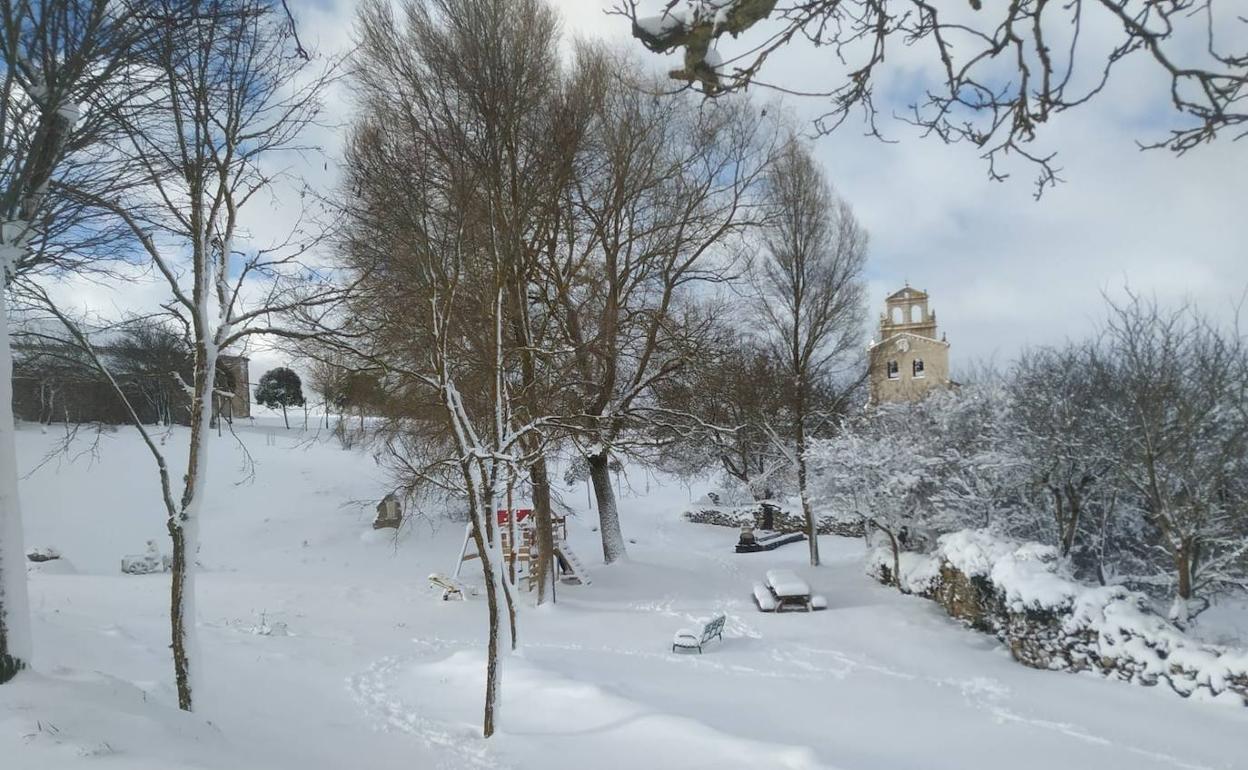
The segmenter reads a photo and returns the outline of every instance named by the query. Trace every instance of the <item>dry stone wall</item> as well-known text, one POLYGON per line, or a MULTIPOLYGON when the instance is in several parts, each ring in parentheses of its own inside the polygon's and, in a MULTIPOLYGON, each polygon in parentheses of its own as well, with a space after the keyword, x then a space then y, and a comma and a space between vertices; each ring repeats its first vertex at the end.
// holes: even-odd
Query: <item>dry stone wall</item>
POLYGON ((900 575, 894 576, 892 551, 877 547, 868 554, 867 573, 876 579, 940 603, 951 616, 1002 641, 1017 661, 1033 668, 1074 672, 1091 671, 1106 677, 1151 686, 1162 684, 1179 694, 1248 707, 1248 651, 1205 644, 1191 638, 1153 611, 1146 597, 1119 586, 1085 586, 1062 573, 1056 551, 1046 546, 1011 542, 980 531, 962 531, 940 537, 933 554, 901 554, 900 575))
MULTIPOLYGON (((736 507, 723 507, 705 506, 686 511, 684 515, 686 519, 694 523, 731 527, 739 529, 747 524, 759 529, 763 529, 764 515, 761 505, 736 507)), ((863 537, 863 523, 856 518, 846 519, 830 515, 818 515, 817 520, 817 532, 821 535, 836 535, 846 537, 863 537)), ((782 508, 773 514, 772 530, 780 532, 805 532, 805 522, 802 513, 782 508)))

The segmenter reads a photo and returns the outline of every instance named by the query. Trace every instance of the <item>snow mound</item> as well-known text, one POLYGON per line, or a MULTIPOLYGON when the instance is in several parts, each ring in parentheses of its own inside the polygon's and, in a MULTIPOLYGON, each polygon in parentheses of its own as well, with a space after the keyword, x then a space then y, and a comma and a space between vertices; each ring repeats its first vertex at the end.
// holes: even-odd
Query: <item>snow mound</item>
POLYGON ((27 562, 27 569, 28 574, 65 575, 77 574, 77 570, 69 560, 63 557, 60 557, 55 559, 38 562, 27 562))
POLYGON ((150 770, 234 766, 248 766, 247 758, 236 753, 216 729, 200 718, 147 698, 144 691, 125 681, 100 674, 62 671, 56 676, 46 676, 27 671, 5 686, 4 698, 0 700, 0 754, 5 768, 62 768, 102 762, 102 766, 150 770), (9 757, 20 757, 17 765, 9 765, 9 757))
POLYGON ((1053 547, 1032 543, 1020 544, 1000 538, 981 530, 966 530, 940 536, 936 553, 939 559, 970 577, 984 577, 1004 592, 1005 601, 1015 610, 1068 607, 1082 587, 1070 578, 1057 574, 1058 551, 1053 547))
MULTIPOLYGON (((559 740, 560 760, 570 766, 597 767, 672 767, 674 758, 696 759, 689 767, 747 766, 799 770, 824 768, 809 747, 758 742, 731 735, 696 720, 662 711, 614 692, 599 684, 570 678, 517 655, 504 657, 507 683, 502 692, 501 713, 506 714, 500 733, 490 741, 505 759, 508 737, 540 735, 559 740)), ((388 692, 374 692, 369 700, 391 711, 382 721, 417 734, 433 744, 459 743, 468 767, 479 749, 480 700, 485 688, 485 662, 482 650, 460 650, 435 660, 415 659, 395 668, 380 687, 388 692), (446 722, 435 723, 422 715, 422 704, 436 702, 446 722)))

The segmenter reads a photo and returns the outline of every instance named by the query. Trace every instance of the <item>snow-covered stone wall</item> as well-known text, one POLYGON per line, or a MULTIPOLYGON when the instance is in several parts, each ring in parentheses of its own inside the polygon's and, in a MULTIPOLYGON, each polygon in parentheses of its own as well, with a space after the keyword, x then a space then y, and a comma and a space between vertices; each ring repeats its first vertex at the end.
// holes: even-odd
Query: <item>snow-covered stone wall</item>
POLYGON ((1063 574, 1055 548, 1014 542, 974 529, 943 535, 932 554, 902 553, 898 581, 893 581, 894 561, 888 547, 873 548, 867 559, 868 575, 940 603, 952 616, 981 631, 993 634, 1006 644, 1017 661, 1035 668, 1070 671, 1093 671, 1107 677, 1151 686, 1163 683, 1181 696, 1193 696, 1248 706, 1248 651, 1203 644, 1190 638, 1151 609, 1146 597, 1119 586, 1086 586, 1063 574))
MULTIPOLYGON (((694 523, 739 528, 749 523, 759 529, 763 528, 764 517, 761 505, 730 507, 717 507, 706 505, 684 512, 685 518, 694 523)), ((859 518, 844 518, 829 514, 822 514, 817 517, 817 532, 821 535, 837 535, 845 537, 863 537, 863 524, 859 518)), ((801 512, 783 508, 773 514, 772 530, 780 532, 805 532, 805 522, 801 512)))

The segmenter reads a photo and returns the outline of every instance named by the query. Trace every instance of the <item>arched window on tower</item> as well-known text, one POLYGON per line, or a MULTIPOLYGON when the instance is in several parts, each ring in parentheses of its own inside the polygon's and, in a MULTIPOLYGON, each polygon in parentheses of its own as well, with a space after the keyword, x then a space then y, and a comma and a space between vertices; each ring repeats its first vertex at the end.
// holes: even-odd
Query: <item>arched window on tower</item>
POLYGON ((897 360, 890 360, 887 364, 887 377, 890 379, 899 379, 899 366, 897 360))
POLYGON ((913 305, 910 309, 910 323, 921 323, 923 320, 923 316, 922 307, 919 305, 913 305))
POLYGON ((924 363, 922 359, 917 358, 912 361, 912 376, 915 378, 922 378, 925 376, 924 367, 924 363))

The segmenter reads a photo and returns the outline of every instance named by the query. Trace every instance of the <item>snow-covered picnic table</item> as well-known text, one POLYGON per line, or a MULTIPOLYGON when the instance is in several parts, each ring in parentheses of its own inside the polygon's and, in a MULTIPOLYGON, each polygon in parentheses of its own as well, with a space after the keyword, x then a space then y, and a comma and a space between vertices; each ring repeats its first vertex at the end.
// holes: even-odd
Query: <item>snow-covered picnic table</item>
POLYGON ((782 599, 795 598, 800 598, 804 599, 810 595, 811 591, 809 585, 799 576, 791 570, 785 569, 768 570, 765 576, 767 585, 777 597, 782 599))
POLYGON ((813 595, 809 585, 793 571, 788 569, 767 570, 763 583, 755 584, 753 592, 756 603, 763 612, 782 611, 787 608, 792 609, 812 610, 825 609, 827 605, 826 599, 818 595, 813 595))

